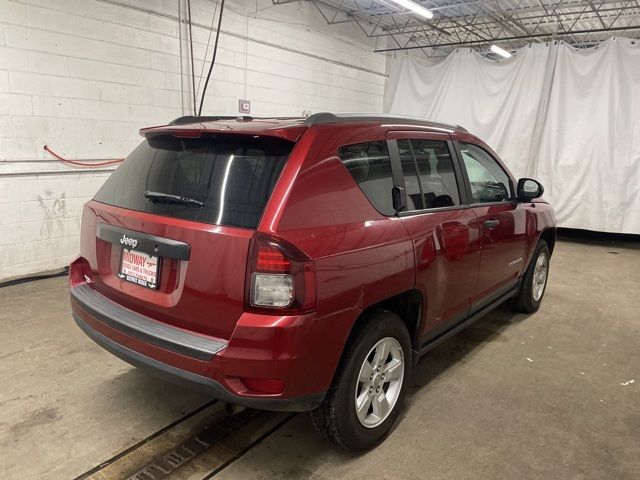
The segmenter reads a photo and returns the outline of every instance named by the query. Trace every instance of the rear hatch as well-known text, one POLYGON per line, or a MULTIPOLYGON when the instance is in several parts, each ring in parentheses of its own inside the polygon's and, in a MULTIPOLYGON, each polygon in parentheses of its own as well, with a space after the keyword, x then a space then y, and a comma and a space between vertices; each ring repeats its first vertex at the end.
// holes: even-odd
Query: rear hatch
POLYGON ((179 137, 159 131, 143 142, 108 179, 91 202, 85 206, 82 233, 82 254, 90 263, 94 288, 110 299, 132 310, 160 321, 193 331, 222 338, 230 337, 244 307, 245 273, 250 240, 294 144, 285 139, 256 135, 183 133, 179 137))

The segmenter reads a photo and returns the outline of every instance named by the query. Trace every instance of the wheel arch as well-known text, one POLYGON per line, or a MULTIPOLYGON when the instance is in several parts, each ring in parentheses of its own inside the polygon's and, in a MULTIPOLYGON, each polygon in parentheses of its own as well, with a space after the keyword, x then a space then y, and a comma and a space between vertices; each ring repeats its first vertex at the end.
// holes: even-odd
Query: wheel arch
POLYGON ((542 231, 540 235, 540 239, 544 240, 548 245, 550 254, 553 254, 553 252, 555 245, 557 234, 557 228, 553 227, 548 227, 542 231))
POLYGON ((378 312, 383 311, 389 311, 399 316, 405 324, 409 333, 411 340, 413 349, 417 350, 419 346, 418 337, 419 333, 424 301, 422 293, 418 290, 412 289, 390 297, 365 308, 356 319, 348 335, 348 342, 358 332, 361 327, 373 319, 378 312))

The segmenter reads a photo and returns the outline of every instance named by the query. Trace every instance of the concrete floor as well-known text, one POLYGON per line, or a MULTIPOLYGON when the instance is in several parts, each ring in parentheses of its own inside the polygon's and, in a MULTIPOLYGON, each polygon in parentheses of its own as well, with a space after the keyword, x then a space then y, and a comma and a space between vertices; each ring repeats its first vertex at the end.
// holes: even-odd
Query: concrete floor
MULTIPOLYGON (((386 442, 372 452, 357 456, 343 454, 315 435, 306 415, 260 414, 251 418, 193 460, 174 471, 171 478, 203 478, 213 472, 220 479, 334 479, 339 478, 524 479, 640 479, 640 244, 624 243, 614 245, 560 241, 552 260, 550 281, 541 310, 534 316, 516 315, 501 307, 427 355, 416 368, 404 416, 386 442)), ((77 329, 70 316, 65 278, 55 278, 0 289, 0 325, 4 326, 0 348, 0 479, 73 478, 89 471, 96 478, 125 478, 200 431, 213 431, 225 421, 219 405, 198 394, 175 387, 131 367, 100 349, 77 329)))

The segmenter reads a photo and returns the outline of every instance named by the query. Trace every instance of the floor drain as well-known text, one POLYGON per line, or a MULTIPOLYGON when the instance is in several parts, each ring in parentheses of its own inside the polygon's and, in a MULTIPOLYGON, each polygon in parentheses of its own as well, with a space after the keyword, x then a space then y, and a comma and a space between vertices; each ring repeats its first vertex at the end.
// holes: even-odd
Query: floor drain
POLYGON ((168 477, 171 473, 197 456, 241 427, 261 412, 247 409, 233 416, 225 418, 222 422, 211 427, 208 427, 196 435, 186 440, 171 451, 156 459, 151 463, 127 479, 129 480, 159 480, 168 477))

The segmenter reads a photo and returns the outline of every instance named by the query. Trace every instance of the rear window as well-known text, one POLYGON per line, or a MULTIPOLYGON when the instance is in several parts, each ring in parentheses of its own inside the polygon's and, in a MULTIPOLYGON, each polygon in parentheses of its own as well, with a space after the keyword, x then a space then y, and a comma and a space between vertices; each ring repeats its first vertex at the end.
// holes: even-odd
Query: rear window
POLYGON ((256 229, 261 215, 294 144, 290 142, 274 139, 239 136, 209 136, 193 139, 158 136, 147 140, 134 150, 110 177, 96 195, 95 200, 103 203, 137 211, 212 224, 256 229))

